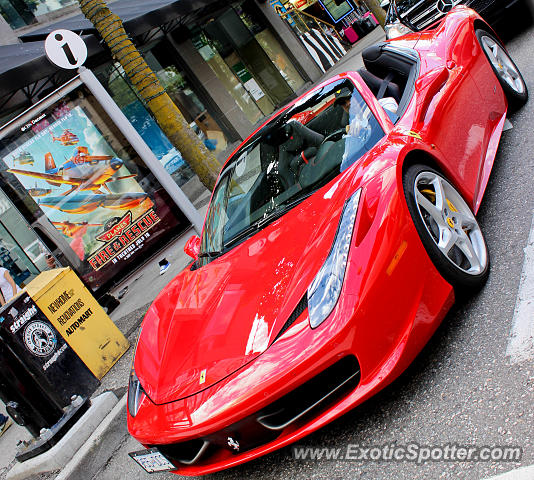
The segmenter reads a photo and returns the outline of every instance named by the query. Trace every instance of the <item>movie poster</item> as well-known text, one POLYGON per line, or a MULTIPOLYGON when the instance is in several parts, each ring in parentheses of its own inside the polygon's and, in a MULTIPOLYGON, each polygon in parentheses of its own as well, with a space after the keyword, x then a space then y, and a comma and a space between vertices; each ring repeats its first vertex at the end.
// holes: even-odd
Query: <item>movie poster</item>
POLYGON ((110 264, 115 264, 134 255, 151 235, 151 231, 160 221, 153 201, 137 181, 135 172, 131 172, 100 130, 95 126, 82 106, 68 107, 64 105, 61 115, 51 116, 51 120, 38 118, 33 123, 22 128, 24 141, 3 158, 7 171, 16 177, 53 225, 65 238, 72 249, 81 260, 87 262, 93 271, 98 271, 110 264))

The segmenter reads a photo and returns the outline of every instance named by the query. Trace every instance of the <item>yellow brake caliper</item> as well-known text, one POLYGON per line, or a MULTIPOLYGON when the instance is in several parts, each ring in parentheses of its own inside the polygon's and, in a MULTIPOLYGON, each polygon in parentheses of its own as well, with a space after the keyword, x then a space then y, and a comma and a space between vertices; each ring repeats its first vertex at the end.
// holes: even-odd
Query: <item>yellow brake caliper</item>
MULTIPOLYGON (((420 192, 424 194, 429 198, 429 200, 435 204, 436 195, 434 191, 429 189, 424 189, 420 192)), ((458 212, 457 208, 454 205, 449 199, 446 199, 447 204, 451 212, 458 212)), ((448 225, 452 228, 456 227, 455 226, 454 221, 449 217, 448 216, 447 221, 448 225)))
POLYGON ((458 212, 458 211, 454 205, 447 199, 447 204, 450 210, 454 212, 458 212))

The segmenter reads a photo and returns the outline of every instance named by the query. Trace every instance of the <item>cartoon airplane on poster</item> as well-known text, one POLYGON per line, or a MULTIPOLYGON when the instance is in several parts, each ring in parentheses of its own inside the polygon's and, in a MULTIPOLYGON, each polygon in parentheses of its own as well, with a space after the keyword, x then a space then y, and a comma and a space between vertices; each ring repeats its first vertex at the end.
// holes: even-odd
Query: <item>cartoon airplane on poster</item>
POLYGON ((34 163, 34 159, 32 155, 28 152, 26 151, 22 151, 15 159, 14 157, 13 164, 18 163, 21 165, 33 165, 34 163))
POLYGON ((139 206, 145 202, 149 202, 152 206, 152 201, 146 193, 136 193, 105 194, 85 193, 75 193, 68 196, 50 196, 38 200, 39 205, 74 214, 83 214, 92 212, 100 207, 115 210, 128 210, 139 206))
POLYGON ((82 261, 85 259, 85 249, 83 239, 84 235, 86 234, 89 227, 104 226, 101 224, 90 224, 87 222, 74 222, 65 221, 61 222, 52 222, 53 225, 66 236, 72 239, 69 245, 82 261))
POLYGON ((93 191, 97 193, 105 193, 100 189, 104 188, 107 192, 112 193, 106 183, 131 178, 136 176, 136 174, 113 178, 116 173, 124 164, 121 159, 107 155, 90 155, 87 147, 83 146, 79 146, 75 148, 73 156, 57 168, 51 152, 45 153, 45 173, 16 169, 8 169, 7 171, 14 174, 28 176, 39 179, 44 180, 49 184, 53 186, 70 185, 72 188, 62 195, 68 195, 75 190, 82 191, 93 191))
POLYGON ((43 197, 50 194, 52 191, 52 189, 38 187, 37 182, 36 182, 34 187, 27 190, 29 194, 33 197, 43 197))
POLYGON ((79 138, 73 133, 69 130, 65 129, 62 135, 58 137, 54 137, 53 133, 52 136, 53 142, 59 141, 64 146, 72 146, 76 145, 79 141, 79 138))
POLYGON ((54 222, 53 220, 52 224, 63 234, 68 237, 73 238, 79 235, 85 235, 89 227, 100 227, 104 224, 99 223, 77 222, 61 221, 63 222, 54 222))

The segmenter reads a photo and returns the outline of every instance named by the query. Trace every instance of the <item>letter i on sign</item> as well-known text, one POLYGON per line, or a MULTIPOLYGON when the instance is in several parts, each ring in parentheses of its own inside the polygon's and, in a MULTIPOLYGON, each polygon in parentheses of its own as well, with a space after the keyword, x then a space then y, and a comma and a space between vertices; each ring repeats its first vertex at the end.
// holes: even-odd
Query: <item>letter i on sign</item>
POLYGON ((52 32, 48 35, 45 41, 45 51, 48 58, 53 64, 65 69, 75 69, 81 67, 87 58, 87 48, 82 38, 72 31, 63 29, 59 29, 52 32))
MULTIPOLYGON (((77 61, 72 52, 68 43, 64 42, 61 46, 64 52, 68 62, 73 66, 77 64, 77 61)), ((64 41, 64 36, 60 33, 56 33, 55 38, 60 43, 64 41)))

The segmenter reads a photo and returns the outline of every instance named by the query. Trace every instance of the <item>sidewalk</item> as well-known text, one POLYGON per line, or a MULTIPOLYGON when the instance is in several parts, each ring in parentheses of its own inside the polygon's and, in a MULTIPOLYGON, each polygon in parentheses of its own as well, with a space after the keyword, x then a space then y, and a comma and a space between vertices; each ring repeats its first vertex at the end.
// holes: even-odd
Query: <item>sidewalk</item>
MULTIPOLYGON (((139 327, 144 316, 154 298, 191 260, 183 251, 184 244, 194 232, 191 228, 172 244, 111 291, 121 302, 120 306, 109 316, 130 342, 132 346, 105 376, 93 397, 97 396, 104 392, 112 391, 120 401, 115 408, 62 472, 51 472, 30 478, 44 480, 81 480, 82 476, 96 471, 109 461, 115 450, 115 443, 120 443, 126 434, 125 413, 125 398, 133 353, 139 327), (165 258, 172 264, 164 275, 160 275, 158 261, 165 258)), ((368 46, 386 39, 384 31, 378 27, 352 47, 342 60, 325 73, 316 83, 319 83, 341 72, 355 70, 363 66, 361 51, 368 46)), ((21 440, 27 440, 31 437, 24 427, 13 424, 0 439, 0 480, 4 480, 9 470, 15 463, 16 444, 21 440)), ((207 206, 203 206, 201 216, 205 215, 207 206)))

